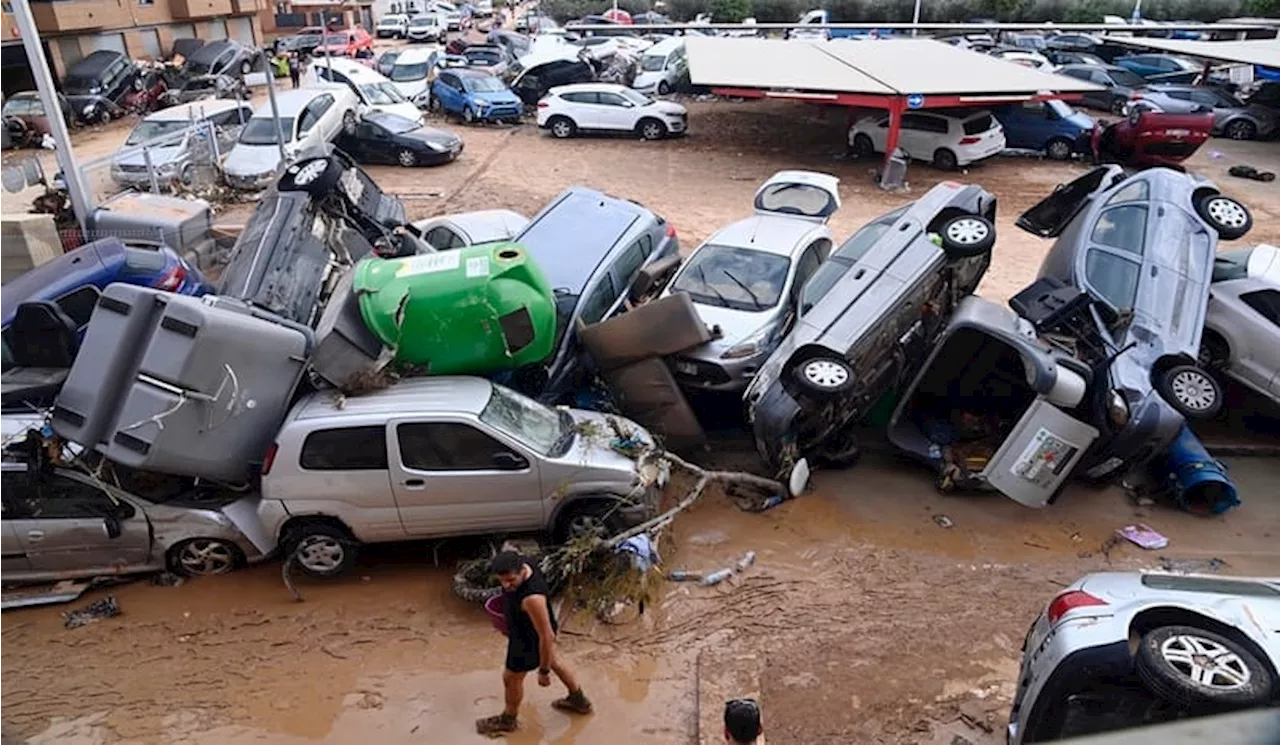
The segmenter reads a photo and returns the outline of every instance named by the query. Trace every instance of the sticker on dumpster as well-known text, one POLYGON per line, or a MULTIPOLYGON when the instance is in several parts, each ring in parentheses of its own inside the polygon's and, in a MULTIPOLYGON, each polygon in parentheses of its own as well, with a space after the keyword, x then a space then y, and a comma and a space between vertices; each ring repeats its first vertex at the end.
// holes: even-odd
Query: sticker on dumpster
POLYGON ((489 275, 489 256, 476 256, 468 259, 466 263, 465 274, 466 278, 485 277, 489 275))
POLYGON ((458 251, 447 251, 438 253, 418 255, 404 260, 396 273, 397 278, 424 274, 436 273, 458 269, 461 264, 461 258, 458 251))
POLYGON ((1011 469, 1012 473, 1025 479, 1042 488, 1051 488, 1055 481, 1079 451, 1079 447, 1042 427, 1038 430, 1011 469))

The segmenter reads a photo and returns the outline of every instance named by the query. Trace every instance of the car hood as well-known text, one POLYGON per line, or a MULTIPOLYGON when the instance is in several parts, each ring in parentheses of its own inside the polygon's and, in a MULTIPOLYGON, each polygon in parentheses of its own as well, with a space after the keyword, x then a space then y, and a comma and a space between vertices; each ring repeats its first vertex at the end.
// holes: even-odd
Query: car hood
POLYGON ((694 304, 700 318, 708 327, 719 328, 721 335, 710 341, 696 347, 697 356, 702 356, 709 352, 714 352, 716 357, 720 353, 734 346, 766 324, 774 321, 777 317, 776 306, 760 312, 751 312, 697 303, 694 304))
POLYGON ((223 169, 228 173, 238 176, 255 176, 274 171, 280 161, 279 150, 275 144, 267 145, 255 145, 237 144, 232 148, 223 165, 223 169))
POLYGON ((544 472, 544 489, 555 489, 567 479, 573 479, 575 487, 582 488, 585 482, 591 482, 611 493, 625 493, 640 481, 636 461, 612 448, 612 444, 617 437, 614 430, 614 422, 624 432, 632 433, 645 444, 651 445, 656 441, 647 430, 624 418, 586 410, 568 409, 579 430, 570 449, 559 458, 547 458, 550 473, 544 472))
POLYGON ((401 134, 400 137, 426 143, 432 143, 448 147, 460 141, 461 138, 452 133, 441 130, 426 128, 420 128, 420 129, 401 134))
POLYGON ((1063 120, 1073 126, 1085 131, 1090 131, 1096 126, 1096 120, 1092 117, 1080 111, 1075 112, 1063 120))
MULTIPOLYGON (((184 150, 185 142, 174 146, 149 148, 150 166, 159 166, 170 162, 180 157, 184 150)), ((113 165, 122 166, 129 165, 146 167, 148 163, 144 150, 140 148, 135 150, 129 150, 113 158, 113 165)))
POLYGON ((656 101, 651 105, 652 109, 666 115, 670 115, 679 116, 684 115, 688 112, 682 105, 666 101, 656 101))
POLYGON ((422 117, 422 112, 414 103, 405 102, 390 104, 380 104, 373 107, 376 110, 400 116, 416 122, 421 121, 422 117))
POLYGON ((502 91, 480 92, 472 92, 468 94, 472 99, 482 100, 494 105, 500 105, 519 104, 520 100, 515 94, 508 90, 502 91))

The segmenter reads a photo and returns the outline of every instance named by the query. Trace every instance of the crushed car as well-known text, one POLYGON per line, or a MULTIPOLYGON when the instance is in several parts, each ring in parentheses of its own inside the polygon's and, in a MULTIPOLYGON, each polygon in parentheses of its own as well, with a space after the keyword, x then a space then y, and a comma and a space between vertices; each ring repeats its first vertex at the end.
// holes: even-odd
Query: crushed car
POLYGON ((743 395, 758 452, 769 467, 782 474, 813 459, 832 465, 848 465, 857 457, 858 445, 851 428, 882 396, 905 381, 933 347, 961 298, 973 292, 988 267, 995 236, 996 197, 979 186, 943 181, 916 201, 868 223, 831 254, 800 291, 797 322, 762 366, 743 395))
POLYGON ((1156 111, 1142 106, 1132 106, 1125 117, 1105 126, 1098 124, 1090 141, 1096 162, 1123 164, 1134 168, 1163 167, 1176 168, 1193 154, 1208 140, 1213 127, 1214 118, 1212 112, 1179 114, 1156 111))
POLYGON ((1228 377, 1280 405, 1280 248, 1265 244, 1250 248, 1221 251, 1215 254, 1208 307, 1198 362, 1215 375, 1228 377))

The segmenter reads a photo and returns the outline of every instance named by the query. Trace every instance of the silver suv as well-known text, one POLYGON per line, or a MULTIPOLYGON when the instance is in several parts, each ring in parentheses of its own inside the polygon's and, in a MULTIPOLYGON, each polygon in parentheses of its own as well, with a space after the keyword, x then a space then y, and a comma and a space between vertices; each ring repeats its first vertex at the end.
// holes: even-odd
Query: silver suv
POLYGON ((301 569, 314 576, 335 576, 351 566, 360 544, 475 534, 546 530, 557 540, 600 527, 613 531, 649 517, 658 501, 657 475, 644 479, 636 462, 612 447, 618 438, 653 443, 648 432, 630 421, 593 412, 549 407, 482 378, 442 376, 407 380, 372 394, 340 399, 330 392, 314 393, 294 405, 263 465, 260 516, 288 555, 298 550, 301 569))

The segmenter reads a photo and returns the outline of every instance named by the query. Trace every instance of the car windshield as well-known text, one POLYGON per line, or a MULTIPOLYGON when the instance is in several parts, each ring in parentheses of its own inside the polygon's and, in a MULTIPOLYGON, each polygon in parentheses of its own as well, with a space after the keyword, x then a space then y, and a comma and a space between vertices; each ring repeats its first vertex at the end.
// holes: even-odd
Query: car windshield
POLYGON ((645 55, 642 60, 642 70, 648 72, 660 71, 664 69, 666 57, 661 55, 645 55))
POLYGON ((418 122, 402 116, 394 115, 384 115, 377 118, 376 123, 383 128, 393 134, 402 134, 419 129, 423 126, 418 122))
POLYGON ((426 27, 435 25, 435 20, 433 16, 420 16, 413 19, 410 23, 411 26, 416 27, 426 27))
POLYGON ((371 105, 386 105, 406 102, 407 100, 394 85, 389 82, 379 82, 362 84, 358 86, 360 93, 367 103, 371 105))
POLYGON ((1218 252, 1214 257, 1214 262, 1211 281, 1218 282, 1248 278, 1248 261, 1255 248, 1245 248, 1218 252))
POLYGON ((390 78, 393 81, 402 82, 422 80, 427 77, 430 65, 426 62, 404 64, 398 63, 393 66, 391 71, 390 78))
POLYGON ((774 307, 778 302, 787 279, 790 261, 787 257, 752 249, 715 245, 707 245, 697 251, 672 287, 673 291, 684 292, 699 304, 749 311, 760 311, 774 307))
POLYGON ((1049 100, 1045 104, 1061 118, 1067 118, 1077 113, 1071 106, 1060 100, 1049 100))
POLYGON ((39 116, 43 115, 43 109, 40 101, 25 97, 19 98, 14 97, 4 103, 3 107, 0 111, 5 115, 32 115, 39 116))
POLYGON ((638 106, 647 106, 653 103, 653 99, 629 88, 621 88, 618 93, 638 106))
MULTIPOLYGON (((272 145, 277 143, 276 119, 265 117, 252 117, 244 127, 238 140, 239 143, 249 145, 272 145)), ((286 143, 290 140, 294 125, 294 118, 280 118, 280 128, 283 132, 286 143)))
POLYGON ((1116 69, 1109 71, 1111 79, 1115 85, 1133 88, 1142 87, 1147 84, 1144 78, 1133 72, 1125 69, 1116 69))
POLYGON ((501 81, 494 77, 479 77, 463 78, 464 85, 467 91, 472 92, 497 92, 506 90, 505 86, 501 81))
POLYGON ((126 141, 125 145, 138 145, 162 137, 184 131, 192 123, 186 120, 148 121, 144 120, 133 129, 126 141))
POLYGON ((478 416, 480 420, 512 436, 542 455, 554 455, 562 447, 561 443, 567 444, 566 421, 558 412, 514 391, 495 385, 488 403, 478 416))
POLYGON ((496 51, 490 50, 465 50, 464 55, 470 64, 477 65, 496 65, 501 61, 501 57, 496 51))

